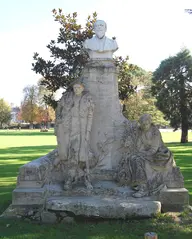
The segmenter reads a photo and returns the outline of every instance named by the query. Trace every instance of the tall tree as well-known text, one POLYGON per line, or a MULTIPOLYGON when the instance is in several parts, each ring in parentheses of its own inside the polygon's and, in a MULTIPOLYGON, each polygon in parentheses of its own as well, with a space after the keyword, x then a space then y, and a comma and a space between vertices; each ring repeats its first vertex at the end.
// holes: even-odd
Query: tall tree
POLYGON ((181 138, 181 143, 185 143, 188 142, 188 130, 192 125, 192 63, 192 57, 188 49, 183 49, 175 56, 170 57, 162 61, 160 65, 154 73, 152 79, 153 83, 152 90, 153 94, 156 96, 157 102, 157 107, 164 113, 167 120, 170 120, 171 125, 176 131, 180 126, 182 131, 181 138))
POLYGON ((1 98, 0 101, 0 126, 2 129, 3 125, 4 124, 8 124, 11 119, 11 108, 8 103, 5 102, 3 98, 1 98))

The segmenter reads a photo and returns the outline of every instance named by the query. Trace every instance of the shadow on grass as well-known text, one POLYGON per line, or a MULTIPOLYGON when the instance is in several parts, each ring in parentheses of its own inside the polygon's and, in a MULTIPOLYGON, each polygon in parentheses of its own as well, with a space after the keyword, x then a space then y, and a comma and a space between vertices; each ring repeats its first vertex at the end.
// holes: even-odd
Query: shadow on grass
POLYGON ((0 149, 0 163, 1 167, 0 168, 0 172, 1 178, 9 176, 9 177, 13 177, 16 176, 16 172, 17 172, 19 167, 24 164, 23 161, 28 162, 29 162, 42 156, 53 150, 57 146, 53 145, 45 145, 41 146, 32 146, 16 147, 12 147, 4 149, 0 149))
MULTIPOLYGON (((16 147, 12 147, 0 149, 0 156, 4 154, 14 154, 14 155, 17 159, 17 154, 19 155, 32 154, 33 156, 34 152, 36 154, 41 154, 46 153, 51 150, 57 147, 54 145, 42 145, 40 146, 28 146, 16 147)), ((6 157, 5 159, 8 157, 4 156, 6 157)))
POLYGON ((44 155, 45 155, 57 147, 54 145, 43 145, 41 146, 30 146, 16 147, 12 147, 4 149, 0 149, 0 178, 1 176, 0 185, 0 213, 4 211, 8 206, 11 202, 11 195, 12 191, 15 187, 16 183, 16 178, 18 174, 19 170, 19 167, 26 163, 36 159, 44 155))
POLYGON ((178 143, 174 143, 173 142, 169 143, 166 143, 167 147, 171 150, 174 156, 177 166, 179 166, 184 177, 185 183, 185 187, 189 190, 190 196, 190 202, 192 202, 192 142, 190 142, 183 144, 176 142, 178 143))
POLYGON ((144 238, 144 234, 147 232, 154 231, 157 233, 159 238, 167 239, 171 238, 178 239, 191 239, 192 235, 192 225, 179 225, 176 223, 155 219, 144 219, 142 220, 126 220, 122 221, 118 220, 113 221, 93 222, 85 221, 77 223, 71 225, 67 224, 63 225, 62 224, 48 225, 34 224, 27 222, 21 222, 10 220, 0 220, 0 226, 1 236, 11 239, 31 238, 36 239, 44 238, 51 239, 55 238, 60 239, 133 239, 144 238), (6 227, 8 223, 10 226, 6 227))

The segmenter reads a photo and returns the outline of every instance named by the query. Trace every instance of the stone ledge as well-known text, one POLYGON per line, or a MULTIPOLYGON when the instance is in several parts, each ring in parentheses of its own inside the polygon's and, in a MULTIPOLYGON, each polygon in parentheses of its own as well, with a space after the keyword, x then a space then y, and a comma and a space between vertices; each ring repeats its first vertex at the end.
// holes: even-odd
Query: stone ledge
POLYGON ((46 209, 50 210, 71 212, 75 216, 96 217, 101 218, 122 219, 138 217, 151 217, 161 212, 161 203, 157 201, 153 201, 141 199, 136 199, 132 198, 125 200, 118 198, 113 197, 85 196, 80 197, 61 197, 49 198, 46 204, 46 209))

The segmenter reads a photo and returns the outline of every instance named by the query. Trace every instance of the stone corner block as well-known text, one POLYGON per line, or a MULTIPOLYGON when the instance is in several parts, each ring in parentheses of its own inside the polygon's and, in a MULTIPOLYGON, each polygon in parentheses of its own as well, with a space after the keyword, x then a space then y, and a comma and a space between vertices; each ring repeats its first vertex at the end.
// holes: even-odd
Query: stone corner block
POLYGON ((45 195, 46 191, 45 188, 17 188, 13 190, 12 195, 12 204, 15 205, 43 205, 45 200, 45 195))
POLYGON ((163 189, 160 193, 159 197, 159 201, 160 201, 162 206, 162 210, 163 212, 174 211, 182 211, 184 207, 184 206, 189 204, 189 194, 187 189, 183 188, 166 188, 168 189, 163 189))

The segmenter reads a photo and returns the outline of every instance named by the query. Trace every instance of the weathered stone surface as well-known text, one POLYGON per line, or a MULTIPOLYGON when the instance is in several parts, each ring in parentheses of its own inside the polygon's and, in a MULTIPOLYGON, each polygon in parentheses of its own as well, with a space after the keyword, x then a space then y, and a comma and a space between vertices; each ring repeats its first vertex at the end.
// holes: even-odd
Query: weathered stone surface
POLYGON ((73 213, 75 215, 79 215, 89 217, 112 218, 121 218, 123 219, 133 217, 150 217, 160 212, 161 210, 161 203, 157 201, 140 200, 140 199, 136 200, 132 198, 124 200, 118 198, 93 196, 89 197, 81 196, 83 197, 58 197, 54 199, 49 199, 46 205, 47 209, 62 211, 67 211, 73 213))
POLYGON ((12 205, 8 205, 10 206, 2 213, 0 217, 3 218, 19 218, 17 219, 21 218, 21 215, 24 215, 25 211, 25 209, 21 209, 23 210, 13 207, 12 205))
POLYGON ((134 191, 132 190, 130 186, 125 186, 123 187, 118 185, 116 182, 108 180, 105 180, 101 181, 94 181, 92 182, 93 188, 92 190, 87 190, 82 183, 74 186, 72 189, 67 191, 63 190, 63 184, 53 184, 47 187, 47 193, 48 197, 63 196, 89 196, 94 195, 111 196, 115 196, 120 197, 123 199, 124 199, 131 196, 132 195, 134 191))
POLYGON ((41 221, 44 223, 56 223, 57 221, 57 217, 55 213, 54 212, 44 211, 41 213, 41 221))
POLYGON ((43 205, 45 201, 45 195, 46 191, 45 188, 16 188, 12 193, 12 204, 15 205, 43 205))
POLYGON ((92 186, 89 177, 89 171, 90 167, 89 160, 89 156, 90 148, 89 141, 93 118, 94 106, 91 95, 85 90, 84 85, 80 82, 74 82, 73 85, 73 90, 67 90, 63 95, 57 105, 56 112, 55 129, 55 133, 57 137, 58 151, 59 160, 57 160, 53 163, 56 165, 62 161, 65 165, 63 166, 67 169, 65 173, 67 175, 67 179, 64 186, 66 190, 72 188, 72 182, 80 180, 78 178, 84 179, 84 183, 87 188, 92 189, 92 186))
POLYGON ((40 221, 40 212, 42 211, 42 207, 31 206, 27 205, 23 206, 20 205, 19 207, 18 205, 16 206, 11 204, 3 213, 1 216, 1 217, 5 218, 9 218, 24 219, 36 221, 40 221))
POLYGON ((66 223, 70 224, 75 223, 75 221, 73 217, 64 217, 61 222, 62 223, 66 223))
POLYGON ((99 160, 98 168, 103 169, 109 170, 116 169, 119 161, 122 156, 121 152, 119 150, 121 147, 121 139, 124 132, 126 119, 122 116, 122 110, 119 99, 118 94, 118 89, 117 70, 112 61, 106 61, 91 61, 84 69, 82 76, 85 87, 90 93, 94 102, 95 106, 94 111, 92 128, 90 138, 90 146, 96 156, 99 160))
POLYGON ((40 189, 46 182, 47 184, 50 180, 51 182, 51 176, 50 172, 52 171, 53 167, 53 162, 55 159, 57 155, 57 150, 53 150, 53 151, 46 155, 30 162, 20 167, 19 172, 19 174, 17 180, 17 187, 24 188, 30 187, 30 188, 34 187, 35 188, 39 187, 40 189))
POLYGON ((152 123, 152 116, 148 114, 144 114, 139 118, 139 122, 132 122, 127 129, 124 145, 127 149, 125 154, 120 161, 118 169, 117 178, 120 183, 126 183, 129 185, 138 186, 134 189, 138 191, 131 196, 138 198, 146 196, 159 194, 159 193, 163 188, 181 186, 179 187, 183 187, 183 177, 180 171, 179 167, 177 167, 172 152, 164 145, 161 134, 158 128, 152 123))
POLYGON ((162 210, 163 212, 172 211, 178 211, 183 210, 184 206, 189 204, 189 194, 187 189, 183 188, 175 188, 173 189, 163 189, 160 193, 159 197, 159 201, 161 201, 162 206, 162 210))

